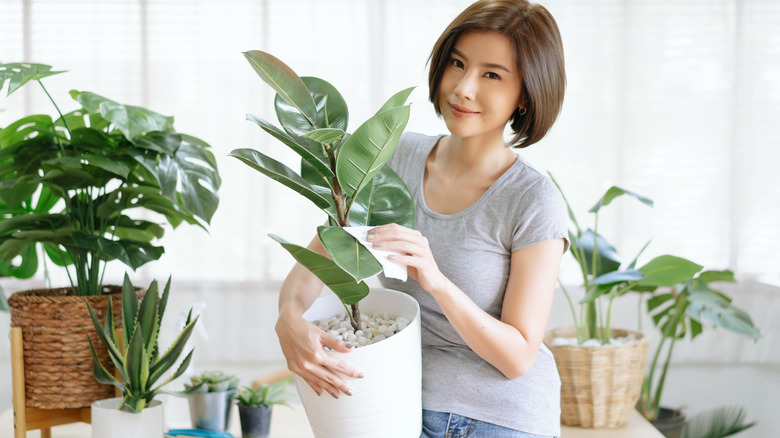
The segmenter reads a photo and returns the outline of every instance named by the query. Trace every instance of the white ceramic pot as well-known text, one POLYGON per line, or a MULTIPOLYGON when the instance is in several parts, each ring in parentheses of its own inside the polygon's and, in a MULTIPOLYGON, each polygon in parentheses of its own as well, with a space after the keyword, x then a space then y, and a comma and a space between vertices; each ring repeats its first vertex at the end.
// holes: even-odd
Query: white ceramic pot
POLYGON ((92 403, 91 410, 92 438, 164 438, 164 413, 163 404, 157 400, 153 400, 147 408, 138 414, 120 411, 118 407, 122 400, 120 397, 100 400, 92 403))
MULTIPOLYGON (((398 316, 403 316, 411 321, 406 328, 389 338, 371 345, 359 347, 348 353, 339 353, 332 351, 328 353, 351 364, 364 373, 365 378, 357 379, 341 375, 353 389, 353 396, 341 395, 337 400, 325 392, 319 397, 303 379, 293 373, 293 378, 315 436, 319 438, 418 438, 421 432, 422 420, 421 385, 421 334, 419 305, 411 296, 398 291, 376 288, 360 302, 361 313, 389 312, 398 316)), ((310 321, 327 318, 344 312, 344 307, 334 294, 328 294, 318 298, 303 317, 310 321)))

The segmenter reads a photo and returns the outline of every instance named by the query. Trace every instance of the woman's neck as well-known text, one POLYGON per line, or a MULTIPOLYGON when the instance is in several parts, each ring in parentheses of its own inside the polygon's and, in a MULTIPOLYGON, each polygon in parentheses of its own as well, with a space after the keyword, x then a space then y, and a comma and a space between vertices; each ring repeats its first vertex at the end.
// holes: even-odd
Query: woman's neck
POLYGON ((472 175, 492 178, 501 174, 515 162, 517 156, 507 146, 502 137, 489 139, 472 137, 466 138, 451 135, 442 139, 434 152, 433 158, 439 166, 452 174, 472 175))

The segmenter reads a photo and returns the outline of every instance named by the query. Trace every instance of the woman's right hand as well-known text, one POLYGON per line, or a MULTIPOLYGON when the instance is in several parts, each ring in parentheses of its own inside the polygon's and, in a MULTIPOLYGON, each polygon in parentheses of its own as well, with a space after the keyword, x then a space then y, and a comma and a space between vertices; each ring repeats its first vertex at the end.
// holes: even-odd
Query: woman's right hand
POLYGON ((344 353, 352 351, 353 347, 345 342, 328 334, 313 324, 305 320, 298 314, 280 314, 275 327, 283 353, 286 359, 289 370, 304 379, 320 397, 324 390, 336 399, 342 393, 352 396, 352 390, 343 379, 338 376, 335 371, 354 378, 362 378, 363 374, 355 368, 345 362, 327 354, 322 347, 328 347, 336 351, 344 353))

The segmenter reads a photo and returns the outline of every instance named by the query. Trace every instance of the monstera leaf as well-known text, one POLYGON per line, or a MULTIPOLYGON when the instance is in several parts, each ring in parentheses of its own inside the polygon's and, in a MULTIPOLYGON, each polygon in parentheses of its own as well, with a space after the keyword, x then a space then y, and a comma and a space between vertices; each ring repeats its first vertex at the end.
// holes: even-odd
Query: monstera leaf
POLYGON ((112 123, 118 130, 122 132, 126 139, 131 140, 137 136, 148 132, 168 130, 172 129, 173 118, 165 116, 141 107, 121 104, 91 92, 82 92, 75 90, 70 90, 71 96, 81 104, 86 111, 99 114, 106 120, 112 123))
POLYGON ((0 90, 4 87, 5 83, 9 82, 7 96, 14 92, 30 80, 38 80, 45 77, 66 72, 64 71, 51 71, 51 66, 43 64, 29 63, 9 63, 5 64, 0 64, 0 90))

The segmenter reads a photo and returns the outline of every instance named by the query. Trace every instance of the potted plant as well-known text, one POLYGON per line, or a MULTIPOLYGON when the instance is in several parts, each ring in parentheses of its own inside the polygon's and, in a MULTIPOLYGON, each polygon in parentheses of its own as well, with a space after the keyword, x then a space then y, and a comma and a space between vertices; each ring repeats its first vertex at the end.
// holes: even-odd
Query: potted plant
POLYGON ((274 106, 281 128, 251 114, 247 118, 302 157, 299 172, 254 149, 236 149, 230 154, 265 175, 298 192, 324 212, 329 225, 318 227, 317 235, 330 256, 324 256, 271 234, 295 259, 318 277, 334 294, 321 296, 303 316, 311 321, 328 319, 346 310, 347 325, 355 332, 361 329, 366 315, 371 312, 390 312, 407 320, 409 325, 388 341, 353 349, 344 359, 365 372, 365 379, 351 380, 354 396, 337 399, 318 396, 305 381, 294 375, 294 379, 314 432, 317 437, 372 436, 419 436, 421 425, 421 374, 419 304, 404 293, 380 289, 370 290, 364 280, 381 272, 384 267, 350 232, 360 236, 368 227, 395 222, 412 228, 414 224, 414 211, 411 195, 401 179, 386 165, 409 118, 409 105, 403 105, 413 89, 406 89, 392 96, 378 111, 351 134, 347 134, 348 110, 343 97, 330 83, 316 77, 300 77, 282 61, 265 52, 250 51, 243 54, 260 78, 276 91, 274 106), (354 410, 380 400, 384 402, 365 415, 351 415, 354 410))
POLYGON ((153 398, 162 391, 162 387, 182 374, 190 364, 193 351, 188 353, 172 374, 157 384, 177 362, 199 317, 192 318, 191 309, 183 329, 167 350, 163 351, 158 344, 158 337, 170 289, 170 277, 160 298, 158 292, 157 281, 152 282, 139 305, 136 294, 129 277, 125 276, 122 292, 121 332, 117 332, 113 319, 112 301, 109 297, 109 309, 102 327, 96 312, 87 304, 91 319, 102 345, 108 350, 110 358, 118 371, 116 375, 110 372, 98 355, 92 341, 88 337, 94 365, 94 376, 101 383, 114 386, 121 391, 123 397, 111 398, 94 402, 91 408, 92 438, 112 437, 116 438, 157 437, 162 438, 164 430, 163 405, 153 398))
POLYGON ((286 405, 286 399, 293 395, 285 391, 292 384, 292 380, 286 379, 272 383, 260 385, 257 388, 245 387, 239 390, 236 397, 236 403, 238 407, 242 433, 242 438, 268 438, 270 430, 272 408, 278 404, 286 405))
POLYGON ((81 108, 63 114, 42 83, 41 78, 60 73, 43 64, 0 64, 0 84, 8 83, 9 95, 28 82, 38 83, 51 101, 58 115, 54 118, 45 114, 29 115, 0 129, 0 263, 8 263, 19 255, 32 259, 38 244, 53 263, 63 267, 71 283, 67 288, 19 292, 9 298, 13 326, 23 327, 26 364, 46 362, 46 371, 32 373, 25 366, 25 383, 28 388, 27 406, 47 409, 89 407, 92 401, 110 396, 112 389, 95 382, 88 364, 89 350, 82 345, 83 334, 94 332, 84 302, 84 296, 101 318, 107 310, 107 295, 121 289, 102 284, 106 263, 117 260, 134 269, 160 257, 164 250, 157 243, 166 230, 154 220, 140 219, 132 213, 153 213, 173 227, 186 222, 205 229, 217 207, 220 179, 208 144, 192 136, 174 131, 172 118, 136 106, 124 105, 90 92, 72 90, 70 94, 81 108), (60 378, 63 372, 68 374, 67 383, 60 378))
POLYGON ((232 402, 239 384, 239 379, 234 375, 227 374, 221 371, 208 371, 191 377, 191 384, 185 384, 185 393, 189 393, 189 404, 193 428, 219 432, 224 432, 229 429, 230 411, 232 406, 232 402))
POLYGON ((720 327, 737 334, 743 334, 757 340, 761 335, 748 314, 732 304, 728 295, 712 288, 711 283, 720 282, 736 283, 733 272, 704 270, 697 264, 698 269, 685 280, 666 288, 656 290, 647 302, 647 309, 661 337, 643 380, 640 398, 636 407, 642 415, 649 420, 668 438, 680 437, 685 417, 677 410, 661 407, 661 399, 670 363, 676 342, 686 337, 693 340, 702 333, 705 326, 720 327))
MULTIPOLYGON (((685 260, 668 256, 656 257, 640 268, 636 268, 637 260, 648 245, 644 245, 635 258, 627 263, 623 263, 617 251, 598 231, 599 211, 620 196, 630 196, 649 206, 654 202, 640 194, 612 185, 589 211, 594 214, 594 227, 582 230, 564 194, 573 229, 569 233, 572 254, 581 269, 583 297, 579 302, 579 316, 571 297, 564 285, 559 284, 570 305, 574 326, 549 329, 545 336, 545 343, 554 355, 561 379, 561 399, 562 423, 569 426, 592 427, 614 427, 624 423, 634 408, 641 387, 642 375, 649 343, 640 332, 611 328, 611 311, 614 300, 630 291, 650 291, 659 286, 670 286, 687 278, 698 270, 696 265, 685 260)), ((555 179, 550 176, 562 192, 555 179)))

